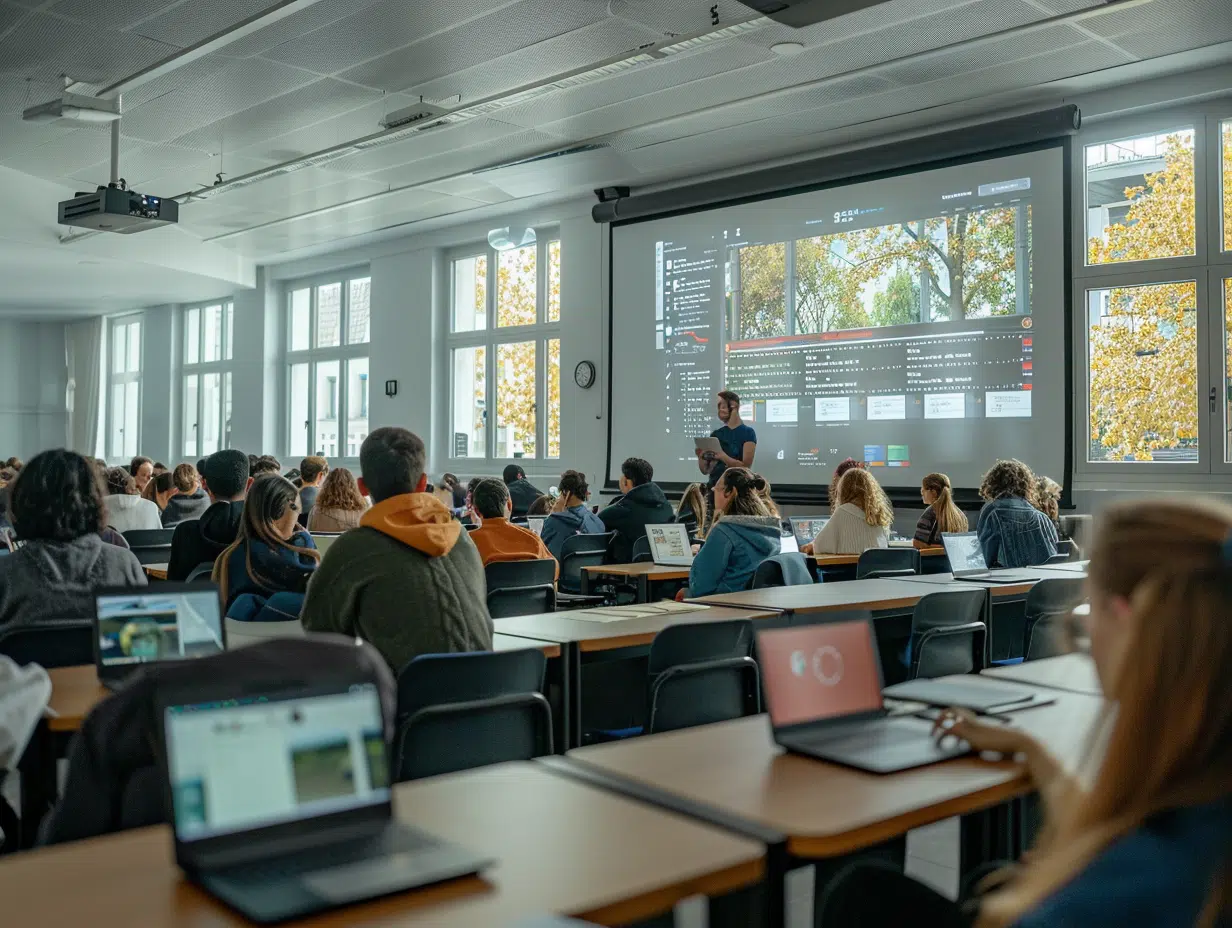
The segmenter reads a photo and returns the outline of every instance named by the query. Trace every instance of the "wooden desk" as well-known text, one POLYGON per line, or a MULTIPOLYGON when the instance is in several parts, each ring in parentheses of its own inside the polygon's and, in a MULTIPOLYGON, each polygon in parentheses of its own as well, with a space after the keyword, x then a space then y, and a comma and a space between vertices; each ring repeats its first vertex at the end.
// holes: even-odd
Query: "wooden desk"
MULTIPOLYGON (((638 562, 640 563, 603 565, 583 568, 583 577, 587 579, 598 577, 612 577, 634 581, 637 589, 637 602, 644 603, 652 601, 652 588, 654 583, 659 582, 688 580, 690 573, 690 567, 656 565, 652 562, 638 562)), ((585 584, 582 593, 588 592, 585 584)))
MULTIPOLYGON (((700 822, 579 783, 532 763, 513 763, 399 785, 395 789, 399 818, 498 861, 483 877, 399 895, 290 923, 305 928, 394 928, 416 926, 451 928, 508 924, 536 913, 557 913, 608 925, 643 920, 669 911, 679 901, 694 894, 720 894, 757 883, 764 871, 764 845, 700 822)), ((4 899, 6 922, 15 926, 88 924, 94 928, 221 928, 249 923, 184 881, 175 866, 169 830, 160 826, 8 857, 0 865, 0 898, 4 899)))
POLYGON ((53 686, 48 708, 56 714, 47 718, 49 730, 53 732, 73 732, 80 728, 85 718, 96 705, 109 696, 110 692, 101 685, 98 679, 95 666, 92 664, 57 668, 47 671, 53 686))
POLYGON ((1076 653, 987 669, 981 673, 990 677, 1047 688, 1098 696, 1102 696, 1102 688, 1092 659, 1087 654, 1076 653))
POLYGON ((162 563, 160 564, 144 564, 143 568, 148 577, 152 579, 163 580, 167 580, 167 574, 168 564, 162 563))
MULTIPOLYGON (((705 596, 692 601, 732 607, 796 613, 810 613, 858 609, 874 611, 894 609, 912 609, 922 596, 940 591, 936 585, 913 582, 918 578, 882 578, 846 582, 769 588, 705 596)), ((974 589, 978 587, 960 583, 949 583, 946 589, 974 589)))
MULTIPOLYGON (((561 651, 559 644, 540 641, 524 637, 519 637, 498 632, 493 634, 493 650, 499 652, 537 648, 543 652, 548 659, 559 658, 561 651)), ((499 622, 504 620, 496 620, 499 628, 499 622)))

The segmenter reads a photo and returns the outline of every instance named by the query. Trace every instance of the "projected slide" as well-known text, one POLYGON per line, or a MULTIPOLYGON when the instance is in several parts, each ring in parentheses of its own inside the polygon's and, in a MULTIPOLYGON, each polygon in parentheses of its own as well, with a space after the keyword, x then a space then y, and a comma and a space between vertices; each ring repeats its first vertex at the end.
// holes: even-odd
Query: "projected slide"
POLYGON ((1061 149, 1056 148, 618 227, 613 230, 612 449, 609 478, 628 454, 650 457, 665 482, 698 480, 691 439, 716 429, 715 394, 726 387, 742 396, 742 417, 759 435, 755 467, 775 483, 826 484, 837 461, 850 456, 887 471, 877 476, 888 486, 910 486, 931 470, 946 470, 957 486, 974 486, 995 456, 1019 455, 1041 471, 1060 475, 1064 449, 1064 307, 1061 149), (644 410, 666 409, 664 427, 648 430, 644 410))

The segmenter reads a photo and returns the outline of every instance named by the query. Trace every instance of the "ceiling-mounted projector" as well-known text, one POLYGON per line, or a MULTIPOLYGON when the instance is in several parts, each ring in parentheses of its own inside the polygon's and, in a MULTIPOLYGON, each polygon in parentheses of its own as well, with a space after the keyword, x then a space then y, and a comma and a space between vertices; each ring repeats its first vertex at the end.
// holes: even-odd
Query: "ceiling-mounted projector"
POLYGON ((883 4, 889 0, 739 0, 742 4, 778 22, 794 27, 803 27, 883 4))
POLYGON ((536 242, 536 234, 533 228, 516 228, 504 227, 490 230, 488 234, 488 242, 491 247, 498 251, 510 250, 532 244, 536 242))
POLYGON ((98 231, 130 234, 178 222, 178 201, 167 199, 109 186, 99 188, 95 193, 82 195, 58 203, 58 223, 98 231))
POLYGON ((66 91, 61 94, 60 98, 28 108, 22 112, 22 120, 33 122, 51 122, 61 119, 86 123, 105 123, 112 122, 121 118, 119 98, 109 99, 100 99, 71 93, 66 91))

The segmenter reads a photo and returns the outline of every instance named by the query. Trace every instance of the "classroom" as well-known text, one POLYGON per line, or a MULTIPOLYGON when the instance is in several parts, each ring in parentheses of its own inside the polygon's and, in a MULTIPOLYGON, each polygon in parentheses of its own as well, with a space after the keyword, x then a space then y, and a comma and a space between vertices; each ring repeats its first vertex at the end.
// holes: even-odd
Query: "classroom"
POLYGON ((886 928, 1221 928, 1232 919, 1232 9, 1219 0, 0 0, 0 610, 0 925, 77 928, 410 927, 886 928))

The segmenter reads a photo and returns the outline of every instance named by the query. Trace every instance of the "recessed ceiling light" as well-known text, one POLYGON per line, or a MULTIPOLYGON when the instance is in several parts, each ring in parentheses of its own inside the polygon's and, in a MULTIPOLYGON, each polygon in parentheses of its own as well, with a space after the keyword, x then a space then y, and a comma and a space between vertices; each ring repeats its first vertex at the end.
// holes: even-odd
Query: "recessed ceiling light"
POLYGON ((806 48, 803 44, 796 42, 783 42, 774 44, 770 48, 771 52, 784 57, 797 55, 803 52, 806 48))

